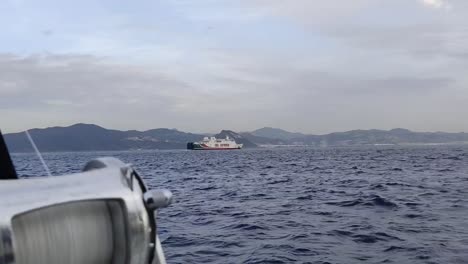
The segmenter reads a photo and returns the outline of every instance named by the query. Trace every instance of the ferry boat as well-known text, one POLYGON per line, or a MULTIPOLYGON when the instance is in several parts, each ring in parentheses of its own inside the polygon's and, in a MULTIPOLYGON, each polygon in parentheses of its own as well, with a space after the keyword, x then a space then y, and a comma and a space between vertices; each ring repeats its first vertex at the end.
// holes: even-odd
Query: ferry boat
POLYGON ((187 145, 187 149, 196 150, 230 150, 241 149, 243 146, 243 144, 237 144, 234 139, 229 138, 227 135, 225 139, 218 139, 215 137, 205 137, 202 141, 198 142, 189 142, 187 145))

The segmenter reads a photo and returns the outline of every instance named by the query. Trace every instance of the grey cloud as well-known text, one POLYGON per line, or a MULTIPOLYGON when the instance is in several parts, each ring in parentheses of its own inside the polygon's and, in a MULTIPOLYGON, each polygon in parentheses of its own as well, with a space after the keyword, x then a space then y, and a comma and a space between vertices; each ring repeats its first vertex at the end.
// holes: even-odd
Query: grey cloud
POLYGON ((380 51, 382 56, 394 53, 403 53, 421 58, 436 56, 444 56, 464 59, 468 53, 468 22, 465 17, 468 10, 468 2, 463 0, 438 1, 451 8, 426 8, 434 6, 419 0, 397 0, 393 1, 371 0, 347 1, 334 0, 328 1, 301 0, 293 1, 269 1, 258 0, 245 2, 251 5, 254 4, 269 11, 271 15, 290 19, 303 27, 303 29, 314 34, 332 38, 342 41, 347 45, 351 45, 362 50, 380 51), (378 17, 380 13, 384 13, 382 17, 378 17))
MULTIPOLYGON (((466 72, 468 51, 468 23, 464 15, 468 9, 466 0, 448 1, 452 9, 429 8, 417 0, 357 0, 353 1, 333 0, 326 1, 304 0, 287 1, 279 0, 230 1, 227 5, 212 0, 201 3, 185 0, 166 5, 175 7, 175 14, 188 17, 178 22, 164 20, 154 38, 147 36, 158 28, 146 24, 146 18, 139 22, 103 16, 96 31, 85 25, 86 33, 70 31, 70 37, 56 51, 65 53, 21 56, 14 54, 0 54, 0 126, 9 130, 84 122, 91 122, 120 129, 135 128, 173 127, 194 131, 215 131, 221 129, 247 130, 265 126, 277 126, 287 129, 315 133, 361 128, 381 128, 404 127, 420 130, 468 130, 467 124, 459 121, 468 116, 468 96, 466 72), (207 26, 231 30, 240 43, 226 43, 226 34, 208 33, 202 36, 194 28, 207 26), (252 37, 257 31, 272 36, 252 37), (100 57, 85 54, 103 54, 113 57, 100 57)), ((57 38, 59 34, 55 33, 50 37, 57 38)))
POLYGON ((246 116, 255 111, 269 111, 274 109, 274 99, 277 93, 267 94, 260 87, 265 88, 255 74, 250 74, 235 70, 236 65, 243 65, 240 61, 232 62, 232 69, 222 61, 215 58, 209 59, 197 67, 186 67, 182 65, 181 69, 174 65, 169 65, 169 69, 155 65, 134 65, 114 62, 110 59, 84 55, 59 55, 55 54, 24 56, 18 56, 10 54, 0 54, 0 108, 1 124, 11 124, 3 129, 13 131, 35 126, 58 125, 80 122, 95 122, 102 125, 124 129, 129 127, 138 129, 158 127, 176 127, 180 129, 201 131, 200 123, 208 124, 206 129, 212 131, 228 127, 236 129, 246 125, 244 119, 233 119, 237 115, 246 116))
POLYGON ((454 78, 446 76, 434 76, 424 73, 412 75, 404 74, 395 75, 390 73, 383 74, 379 77, 371 75, 350 74, 346 74, 335 72, 328 72, 298 67, 283 61, 268 59, 260 59, 249 61, 244 61, 237 56, 237 61, 233 65, 233 71, 237 72, 234 76, 248 76, 253 82, 249 83, 238 78, 232 80, 228 79, 225 81, 231 81, 244 87, 255 86, 255 90, 260 90, 264 93, 272 92, 274 94, 278 94, 284 99, 287 93, 294 98, 299 98, 303 95, 315 95, 319 94, 333 96, 365 95, 376 96, 393 94, 394 96, 427 94, 436 91, 449 91, 457 81, 454 78))
POLYGON ((434 91, 450 92, 450 85, 455 81, 449 78, 437 78, 399 77, 395 78, 391 78, 365 81, 365 88, 360 91, 364 93, 372 94, 372 92, 378 93, 384 95, 414 95, 418 96, 422 95, 426 95, 434 91))
POLYGON ((377 79, 370 77, 367 79, 352 77, 348 77, 336 75, 324 75, 320 77, 310 78, 305 78, 301 84, 302 87, 315 87, 316 93, 325 96, 338 98, 341 97, 359 97, 371 99, 372 98, 378 98, 383 99, 391 97, 401 97, 420 98, 423 96, 428 96, 435 93, 443 92, 447 93, 454 90, 454 86, 455 80, 449 78, 429 77, 422 77, 394 76, 377 79))
POLYGON ((187 87, 184 83, 170 79, 166 76, 154 72, 150 72, 143 68, 124 65, 106 63, 101 59, 90 56, 64 55, 51 55, 19 57, 6 54, 0 56, 0 92, 10 92, 9 98, 2 97, 2 100, 23 100, 30 97, 39 104, 45 100, 73 100, 84 105, 90 104, 97 101, 104 101, 111 97, 118 104, 138 94, 143 94, 153 99, 163 97, 170 87, 187 87))
MULTIPOLYGON (((431 110, 432 105, 444 105, 453 116, 465 116, 468 111, 463 101, 448 103, 448 92, 455 82, 448 78, 391 76, 393 77, 363 79, 358 77, 304 69, 270 58, 253 58, 243 55, 230 53, 206 58, 199 68, 183 68, 168 74, 163 68, 131 65, 112 62, 108 59, 89 56, 65 55, 50 55, 21 57, 5 54, 0 56, 0 109, 1 123, 12 124, 7 130, 18 130, 30 127, 69 124, 75 122, 94 122, 105 126, 123 129, 133 128, 142 129, 157 127, 173 127, 185 130, 200 131, 214 131, 225 128, 240 130, 247 130, 266 125, 316 133, 355 128, 370 128, 369 124, 379 128, 390 128, 394 126, 403 126, 415 129, 414 123, 403 118, 408 110, 414 108, 431 110), (454 107, 458 108, 458 114, 453 115, 454 107), (395 109, 395 100, 399 101, 395 109)), ((454 90, 460 99, 468 97, 466 92, 454 90)), ((421 112, 413 118, 426 118, 432 114, 421 112)))
POLYGON ((42 34, 47 37, 50 36, 52 36, 54 32, 52 32, 54 31, 50 29, 46 29, 40 32, 42 33, 42 34))
POLYGON ((378 27, 365 26, 358 27, 352 26, 332 30, 327 33, 330 37, 340 40, 359 49, 374 51, 380 51, 382 56, 403 55, 407 55, 422 60, 432 59, 438 56, 449 58, 462 59, 468 54, 468 30, 454 26, 435 24, 431 25, 386 26, 378 27))
POLYGON ((351 18, 358 12, 362 10, 376 5, 380 1, 372 0, 356 0, 352 1, 330 0, 326 1, 314 0, 297 0, 293 1, 271 0, 253 0, 243 2, 248 5, 254 4, 273 15, 291 18, 307 26, 318 26, 318 25, 327 27, 337 24, 342 23, 351 18))
MULTIPOLYGON (((3 53, 0 57, 0 109, 5 112, 26 111, 33 113, 49 113, 43 116, 45 123, 58 117, 70 115, 71 122, 102 116, 104 120, 109 120, 113 117, 127 119, 145 115, 145 119, 148 119, 149 113, 144 112, 148 109, 156 109, 160 114, 170 112, 178 93, 184 93, 189 87, 181 81, 172 79, 169 76, 140 67, 106 62, 102 59, 89 56, 65 55, 49 55, 21 57, 3 53)), ((15 123, 25 122, 19 119, 15 123)))

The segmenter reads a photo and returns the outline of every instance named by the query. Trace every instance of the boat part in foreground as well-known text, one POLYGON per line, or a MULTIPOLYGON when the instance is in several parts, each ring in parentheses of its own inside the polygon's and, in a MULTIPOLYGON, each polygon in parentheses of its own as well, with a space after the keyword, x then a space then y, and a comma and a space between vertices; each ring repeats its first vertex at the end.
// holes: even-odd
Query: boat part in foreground
POLYGON ((165 264, 165 258, 156 231, 156 210, 169 205, 173 196, 168 190, 148 190, 142 179, 132 167, 114 158, 101 158, 87 163, 82 172, 58 177, 38 177, 30 179, 9 179, 0 181, 0 264, 80 264, 84 263, 93 264, 109 263, 116 264, 140 264, 144 263, 165 264))

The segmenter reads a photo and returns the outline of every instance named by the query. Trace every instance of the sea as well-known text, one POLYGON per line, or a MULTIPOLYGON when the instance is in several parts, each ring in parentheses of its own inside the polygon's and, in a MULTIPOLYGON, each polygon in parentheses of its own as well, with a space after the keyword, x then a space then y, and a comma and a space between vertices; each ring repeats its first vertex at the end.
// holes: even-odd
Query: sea
MULTIPOLYGON (((158 217, 158 232, 169 263, 398 263, 468 263, 468 146, 453 146, 381 146, 334 148, 271 148, 218 151, 158 150, 150 151, 50 153, 43 153, 45 160, 54 176, 80 171, 88 160, 104 156, 113 156, 133 165, 151 188, 164 188, 173 191, 175 201, 170 207, 160 210, 158 217)), ((45 172, 35 154, 12 154, 19 175, 24 178, 44 176, 45 172)))

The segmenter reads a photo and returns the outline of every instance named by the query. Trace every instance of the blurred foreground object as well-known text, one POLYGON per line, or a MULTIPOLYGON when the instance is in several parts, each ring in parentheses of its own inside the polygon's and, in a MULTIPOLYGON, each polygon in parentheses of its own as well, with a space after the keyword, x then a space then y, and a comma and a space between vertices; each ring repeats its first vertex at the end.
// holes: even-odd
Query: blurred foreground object
MULTIPOLYGON (((142 264, 146 263, 161 264, 166 263, 156 231, 155 210, 170 205, 172 198, 172 193, 166 190, 149 191, 140 177, 130 166, 114 158, 100 158, 87 163, 81 173, 52 177, 40 177, 29 179, 14 179, 10 175, 7 179, 0 181, 0 264, 142 264)), ((2 162, 2 171, 8 162, 2 162)))

